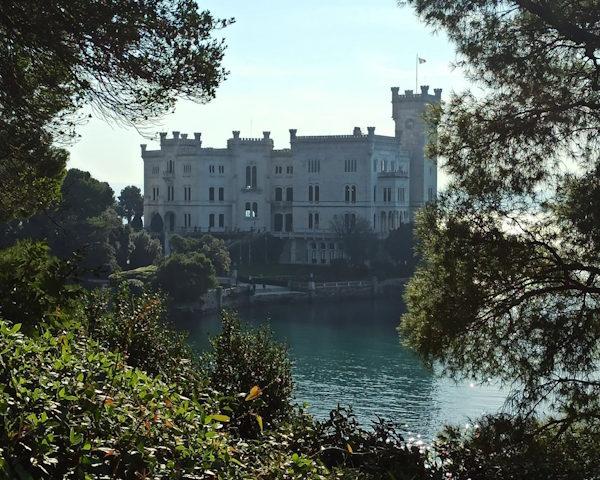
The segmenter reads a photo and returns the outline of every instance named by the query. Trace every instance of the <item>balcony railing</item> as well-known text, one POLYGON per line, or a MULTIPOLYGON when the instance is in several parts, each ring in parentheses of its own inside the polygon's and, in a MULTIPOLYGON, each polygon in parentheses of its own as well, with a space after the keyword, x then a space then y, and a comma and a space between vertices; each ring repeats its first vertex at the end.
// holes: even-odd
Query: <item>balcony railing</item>
POLYGON ((406 171, 394 171, 392 172, 380 172, 378 175, 379 178, 408 178, 408 172, 406 171))

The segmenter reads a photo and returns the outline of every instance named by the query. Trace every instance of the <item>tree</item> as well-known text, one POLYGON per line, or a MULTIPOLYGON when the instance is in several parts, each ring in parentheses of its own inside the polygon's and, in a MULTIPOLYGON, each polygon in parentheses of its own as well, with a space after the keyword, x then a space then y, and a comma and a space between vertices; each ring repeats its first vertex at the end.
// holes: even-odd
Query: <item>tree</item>
POLYGON ((145 230, 141 230, 132 234, 131 238, 133 245, 133 250, 129 257, 128 269, 135 269, 141 267, 148 266, 162 259, 162 247, 159 239, 151 237, 145 230))
POLYGON ((343 241, 351 264, 358 266, 363 265, 366 260, 370 258, 372 251, 374 247, 376 238, 368 220, 363 217, 346 214, 346 216, 336 215, 330 223, 336 237, 343 241))
POLYGON ((193 237, 184 237, 180 235, 172 234, 169 239, 174 250, 179 253, 190 253, 195 252, 204 254, 212 263, 216 271, 217 275, 227 275, 231 265, 231 259, 229 253, 223 240, 207 234, 199 238, 193 237))
POLYGON ((135 186, 128 186, 121 190, 121 194, 118 199, 117 213, 127 219, 128 224, 132 224, 132 218, 135 216, 139 217, 139 216, 143 215, 143 197, 139 188, 135 186))
POLYGON ((485 93, 479 97, 470 92, 452 94, 445 104, 432 109, 427 118, 438 131, 428 149, 431 154, 445 159, 443 167, 450 176, 451 184, 436 204, 428 205, 419 215, 417 230, 424 262, 408 285, 405 296, 408 309, 400 327, 404 340, 430 365, 440 361, 448 374, 485 380, 496 377, 512 387, 510 397, 517 412, 528 414, 545 401, 556 415, 545 424, 560 426, 557 436, 569 429, 581 430, 599 445, 600 383, 597 371, 600 364, 600 215, 599 193, 600 155, 597 138, 600 121, 600 30, 600 10, 596 2, 558 0, 551 2, 540 0, 485 1, 407 0, 427 24, 445 31, 457 47, 459 68, 485 93))
POLYGON ((209 290, 218 286, 215 275, 215 271, 210 261, 203 254, 197 253, 176 253, 170 255, 161 261, 157 270, 157 282, 172 298, 176 302, 194 302, 199 301, 201 296, 209 290))
POLYGON ((208 11, 200 12, 194 0, 152 0, 133 3, 127 0, 100 2, 88 0, 60 0, 53 2, 26 2, 6 0, 0 6, 0 169, 3 184, 2 221, 25 217, 44 208, 58 197, 58 190, 65 161, 64 153, 53 146, 57 142, 69 142, 76 137, 76 127, 84 120, 78 112, 82 106, 89 105, 105 119, 142 128, 152 125, 153 120, 172 110, 178 97, 204 102, 213 98, 217 87, 227 74, 221 66, 224 50, 224 41, 210 38, 214 31, 227 25, 232 21, 214 19, 208 11))

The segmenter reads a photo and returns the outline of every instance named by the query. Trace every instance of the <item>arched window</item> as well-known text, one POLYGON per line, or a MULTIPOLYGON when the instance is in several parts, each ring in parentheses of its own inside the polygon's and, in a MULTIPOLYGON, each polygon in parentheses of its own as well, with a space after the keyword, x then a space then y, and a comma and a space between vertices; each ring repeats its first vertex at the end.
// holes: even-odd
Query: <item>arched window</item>
POLYGON ((350 201, 350 188, 347 184, 345 187, 345 201, 348 202, 350 201))
POLYGON ((246 168, 246 186, 247 188, 251 188, 252 184, 251 177, 251 168, 252 167, 248 166, 246 168))
POLYGON ((287 187, 286 190, 286 201, 290 202, 293 201, 293 188, 291 187, 287 187))
POLYGON ((373 172, 377 172, 377 161, 375 158, 373 161, 373 172))
POLYGON ((314 190, 315 202, 319 202, 320 196, 320 189, 318 185, 314 187, 314 190))
POLYGON ((286 214, 285 219, 285 231, 288 232, 292 232, 293 230, 293 214, 286 214))
POLYGON ((252 168, 252 182, 251 184, 252 188, 257 188, 257 168, 258 167, 254 166, 252 168))
POLYGON ((253 202, 252 207, 252 217, 256 218, 258 215, 258 207, 257 202, 253 202))
POLYGON ((275 190, 275 201, 282 201, 282 188, 278 187, 275 190))
POLYGON ((334 243, 330 243, 329 246, 329 257, 330 263, 335 257, 335 247, 334 243))
POLYGON ((348 213, 346 213, 344 217, 344 225, 347 231, 350 227, 350 214, 348 213))
POLYGON ((224 227, 224 214, 219 214, 219 227, 224 227))
POLYGON ((373 189, 373 200, 375 203, 376 199, 376 196, 377 186, 374 186, 373 189))
POLYGON ((310 213, 308 215, 308 228, 311 229, 313 228, 313 215, 314 214, 310 213))
POLYGON ((356 225, 356 216, 353 212, 350 217, 350 220, 351 228, 354 229, 356 225))
POLYGON ((316 243, 312 243, 311 246, 311 262, 313 263, 317 263, 317 256, 316 243))
POLYGON ((209 190, 209 201, 214 201, 215 199, 215 189, 214 187, 210 187, 209 190))
POLYGON ((319 213, 315 213, 314 216, 314 222, 315 226, 314 228, 318 229, 319 227, 319 213))
POLYGON ((215 226, 215 215, 213 214, 209 214, 209 228, 211 228, 215 226))
POLYGON ((309 202, 312 202, 313 200, 313 187, 312 185, 308 187, 308 198, 309 202))
POLYGON ((321 243, 320 246, 320 255, 321 263, 324 264, 326 263, 326 247, 325 243, 321 243))
POLYGON ((384 232, 386 231, 387 221, 386 214, 385 212, 381 212, 380 231, 384 232))
POLYGON ((246 218, 250 218, 251 216, 251 206, 250 202, 246 202, 245 207, 245 216, 246 218))
POLYGON ((279 232, 283 231, 283 215, 281 214, 275 214, 274 217, 274 231, 279 232))
POLYGON ((351 200, 354 204, 356 201, 356 185, 352 185, 351 190, 351 200))

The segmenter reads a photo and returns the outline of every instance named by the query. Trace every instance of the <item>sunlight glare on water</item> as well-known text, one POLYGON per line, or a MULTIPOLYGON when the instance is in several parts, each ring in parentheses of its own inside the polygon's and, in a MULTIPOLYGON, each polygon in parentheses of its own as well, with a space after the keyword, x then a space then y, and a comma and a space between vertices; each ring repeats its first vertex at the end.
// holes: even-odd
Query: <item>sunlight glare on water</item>
MULTIPOLYGON (((468 383, 458 384, 427 371, 412 354, 400 345, 396 329, 404 306, 398 301, 380 300, 358 300, 330 303, 272 305, 239 310, 244 321, 256 327, 269 321, 276 338, 291 346, 290 355, 294 362, 293 373, 296 384, 295 396, 298 403, 308 402, 310 412, 318 419, 328 418, 330 409, 351 404, 359 420, 365 426, 378 416, 403 424, 415 436, 430 440, 445 423, 467 424, 483 413, 499 411, 504 402, 505 394, 491 384, 481 387, 468 383)), ((189 330, 191 339, 202 349, 208 348, 207 334, 216 335, 220 330, 220 315, 211 315, 178 322, 179 327, 189 330)))

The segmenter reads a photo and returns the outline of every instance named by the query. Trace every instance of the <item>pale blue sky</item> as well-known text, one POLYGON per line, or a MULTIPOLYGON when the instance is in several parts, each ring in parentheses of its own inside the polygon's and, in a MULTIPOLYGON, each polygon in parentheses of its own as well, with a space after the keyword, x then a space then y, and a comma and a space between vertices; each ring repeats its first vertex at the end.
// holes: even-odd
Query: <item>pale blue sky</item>
MULTIPOLYGON (((204 106, 180 101, 174 113, 162 119, 155 130, 171 132, 175 130, 185 133, 201 132, 204 147, 224 148, 232 130, 240 130, 242 137, 261 137, 263 131, 270 131, 276 148, 289 148, 289 128, 298 128, 298 135, 349 134, 354 126, 375 126, 378 134, 393 135, 390 86, 399 86, 401 91, 415 88, 415 59, 417 54, 427 62, 419 66, 419 85, 428 84, 432 88, 443 88, 443 99, 450 90, 461 90, 467 85, 460 72, 452 70, 450 64, 455 58, 454 48, 443 35, 433 35, 429 29, 418 21, 410 8, 398 8, 395 0, 306 0, 300 3, 281 0, 258 0, 251 2, 236 0, 199 0, 199 6, 222 18, 234 17, 237 22, 221 32, 227 44, 224 64, 231 74, 217 91, 216 99, 204 106)), ((147 143, 150 150, 158 148, 158 142, 142 137, 138 132, 94 119, 78 131, 83 137, 72 148, 69 166, 87 170, 100 180, 110 182, 117 196, 125 185, 142 186, 143 176, 139 143, 147 143)))

